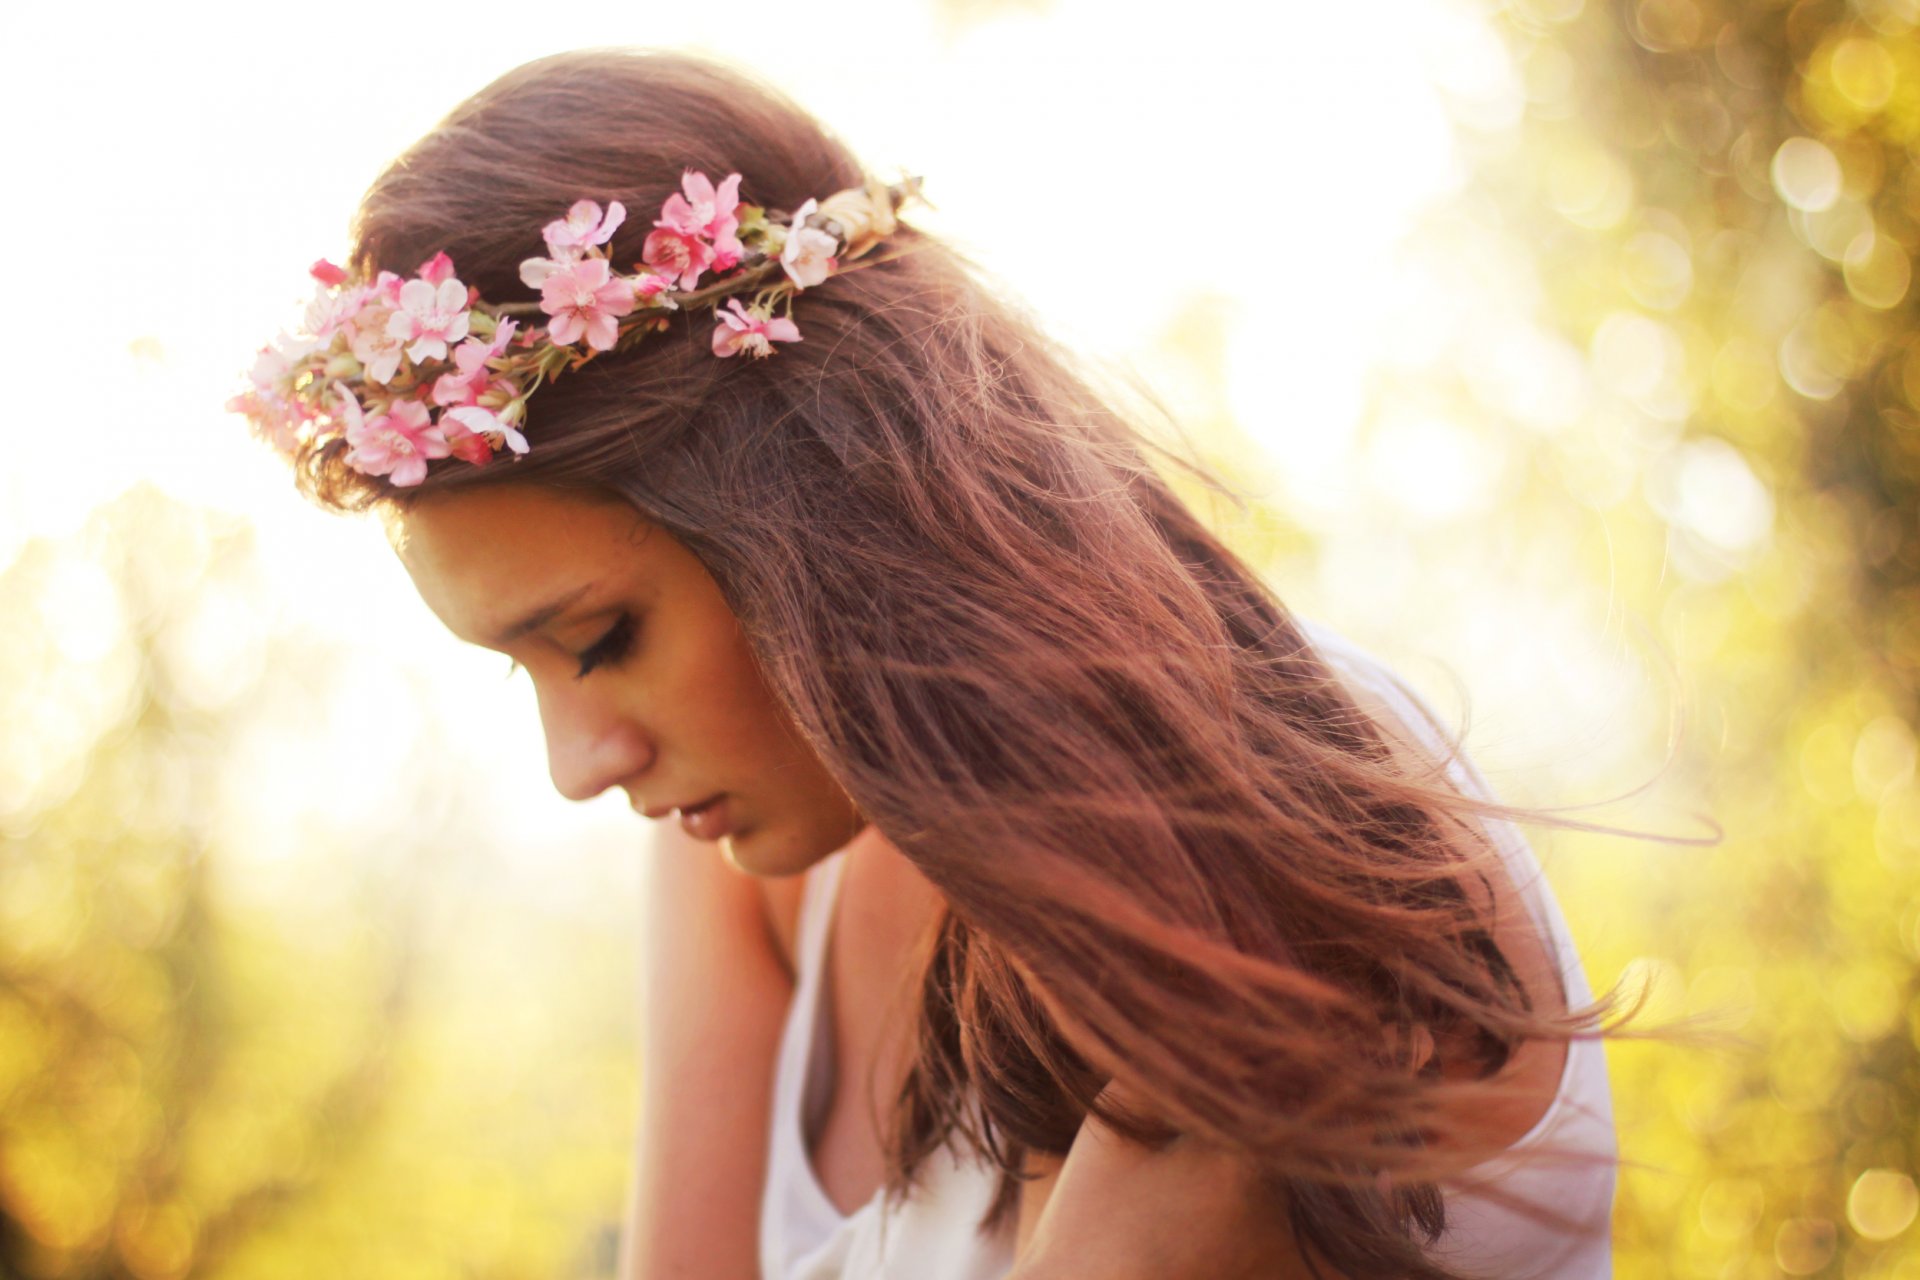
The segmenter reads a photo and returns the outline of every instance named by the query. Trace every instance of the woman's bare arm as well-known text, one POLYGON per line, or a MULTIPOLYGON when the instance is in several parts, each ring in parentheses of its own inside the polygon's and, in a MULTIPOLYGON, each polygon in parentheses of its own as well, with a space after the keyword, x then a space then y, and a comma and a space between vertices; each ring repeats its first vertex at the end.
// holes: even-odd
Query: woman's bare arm
POLYGON ((714 849, 669 828, 645 866, 641 966, 641 1105, 632 1193, 618 1273, 625 1280, 758 1280, 758 1209, 764 1181, 775 1058, 793 982, 768 923, 768 895, 759 882, 727 865, 714 849))
MULTIPOLYGON (((1064 1160, 1030 1153, 1025 1170, 1035 1178, 1023 1186, 1018 1210, 1015 1265, 1006 1280, 1342 1280, 1322 1262, 1318 1273, 1307 1266, 1285 1209, 1242 1156, 1180 1136, 1157 1152, 1131 1142, 1088 1114, 1064 1160)), ((1047 1009, 1063 1037, 1108 1082, 1102 1096, 1139 1115, 1154 1116, 1157 1110, 1116 1061, 1018 958, 1009 958, 1047 1009)))
MULTIPOLYGON (((1261 1186, 1240 1156, 1180 1137, 1157 1153, 1131 1143, 1090 1115, 1083 1123, 1066 1158, 1051 1174, 1024 1187, 1018 1226, 1016 1264, 1007 1280, 1309 1280, 1340 1280, 1325 1263, 1310 1271, 1282 1204, 1261 1186)), ((1107 1091, 1121 1097, 1118 1084, 1107 1091)))

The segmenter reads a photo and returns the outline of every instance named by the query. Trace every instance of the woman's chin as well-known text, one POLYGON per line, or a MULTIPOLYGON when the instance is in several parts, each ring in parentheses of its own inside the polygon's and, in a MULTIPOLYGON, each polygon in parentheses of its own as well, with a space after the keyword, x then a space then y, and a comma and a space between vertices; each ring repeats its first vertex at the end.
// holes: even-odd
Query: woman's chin
POLYGON ((750 825, 724 835, 718 841, 722 857, 738 871, 758 877, 776 878, 800 873, 817 860, 799 856, 805 851, 791 840, 780 840, 777 829, 770 832, 750 825))
POLYGON ((779 878, 803 873, 850 842, 852 836, 836 839, 829 835, 788 831, 744 823, 718 840, 721 856, 738 871, 758 877, 779 878))

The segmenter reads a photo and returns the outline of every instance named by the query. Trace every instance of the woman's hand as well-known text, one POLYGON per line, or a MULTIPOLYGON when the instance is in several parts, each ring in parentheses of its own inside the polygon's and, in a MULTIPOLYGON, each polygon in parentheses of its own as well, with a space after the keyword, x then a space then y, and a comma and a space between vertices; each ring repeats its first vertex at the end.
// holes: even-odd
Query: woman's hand
MULTIPOLYGON (((1285 1280, 1312 1277, 1289 1224, 1286 1203, 1264 1187, 1242 1156, 1183 1136, 1156 1152, 1130 1142, 1090 1115, 1082 1125, 1022 1254, 1007 1280, 1285 1280)), ((1150 1111, 1116 1081, 1101 1095, 1137 1111, 1150 1111)), ((1322 1264, 1321 1280, 1336 1280, 1322 1264)))

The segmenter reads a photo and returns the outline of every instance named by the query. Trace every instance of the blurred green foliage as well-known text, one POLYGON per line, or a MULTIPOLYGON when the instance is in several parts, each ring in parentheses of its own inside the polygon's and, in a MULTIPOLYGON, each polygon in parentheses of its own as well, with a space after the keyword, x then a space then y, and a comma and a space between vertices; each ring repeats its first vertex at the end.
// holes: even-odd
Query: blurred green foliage
POLYGON ((405 791, 380 820, 328 817, 351 770, 309 741, 364 675, 341 645, 252 614, 267 596, 246 530, 141 489, 96 512, 81 534, 29 544, 0 582, 0 1014, 0 1277, 606 1276, 632 1118, 631 1023, 623 1021, 622 952, 538 936, 526 910, 469 901, 448 861, 480 857, 487 839, 464 817, 448 744, 389 723, 379 731, 402 739, 405 791), (515 953, 528 945, 578 962, 579 1003, 558 997, 565 978, 515 953))
POLYGON ((1595 843, 1563 890, 1599 978, 1628 965, 1652 981, 1655 1014, 1692 1015, 1744 1039, 1744 1050, 1617 1045, 1614 1080, 1626 1159, 1617 1214, 1618 1274, 1631 1277, 1920 1276, 1915 1185, 1920 1094, 1920 794, 1915 785, 1916 682, 1920 682, 1920 323, 1912 266, 1920 238, 1920 7, 1909 0, 1651 0, 1605 5, 1569 0, 1513 0, 1500 15, 1525 98, 1516 119, 1464 130, 1473 177, 1462 203, 1526 249, 1546 325, 1582 350, 1595 406, 1579 423, 1543 439, 1533 460, 1547 487, 1604 515, 1612 540, 1592 558, 1669 637, 1693 706, 1683 762, 1729 837, 1711 852, 1607 858, 1595 843), (1620 484, 1605 478, 1604 455, 1631 462, 1620 484))

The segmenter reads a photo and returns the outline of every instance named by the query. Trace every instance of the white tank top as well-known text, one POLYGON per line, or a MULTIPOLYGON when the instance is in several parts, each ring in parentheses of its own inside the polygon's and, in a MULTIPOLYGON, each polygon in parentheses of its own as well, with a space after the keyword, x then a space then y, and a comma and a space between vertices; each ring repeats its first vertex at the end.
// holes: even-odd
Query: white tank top
MULTIPOLYGON (((883 1213, 884 1190, 847 1217, 830 1202, 808 1158, 805 1135, 830 1104, 835 1065, 824 969, 827 938, 847 850, 824 858, 806 875, 796 937, 796 985, 781 1039, 774 1086, 767 1179, 759 1217, 762 1280, 1001 1280, 1013 1265, 1014 1214, 989 1236, 976 1231, 997 1188, 997 1171, 946 1146, 930 1161, 908 1201, 883 1213)), ((1448 1229, 1432 1253, 1464 1273, 1494 1280, 1606 1280, 1611 1274, 1610 1227, 1616 1148, 1603 1048, 1597 1040, 1572 1041, 1557 1094, 1536 1125, 1501 1156, 1475 1167, 1444 1188, 1448 1229)), ((1571 1007, 1583 1006, 1593 998, 1568 928, 1522 833, 1509 822, 1489 824, 1519 891, 1548 939, 1571 1007)), ((1308 638, 1344 681, 1368 689, 1393 709, 1416 740, 1437 756, 1445 751, 1445 728, 1420 699, 1382 665, 1324 627, 1306 624, 1308 638)), ((1448 775, 1465 793, 1491 799, 1485 781, 1457 754, 1448 775)))

